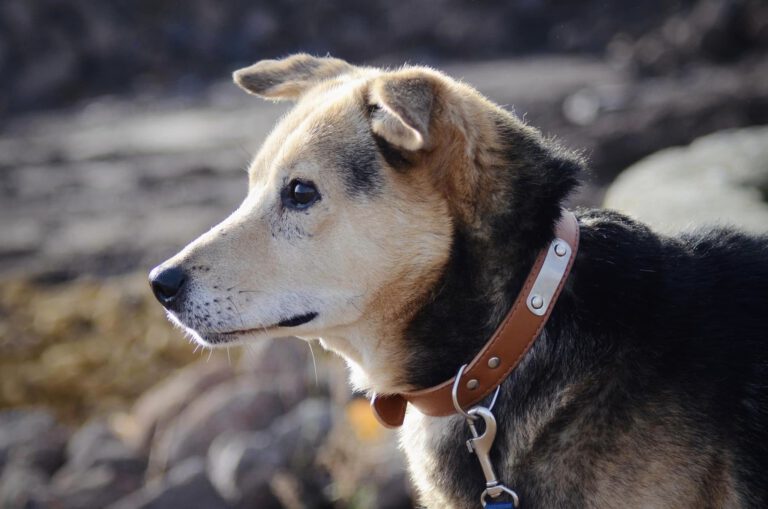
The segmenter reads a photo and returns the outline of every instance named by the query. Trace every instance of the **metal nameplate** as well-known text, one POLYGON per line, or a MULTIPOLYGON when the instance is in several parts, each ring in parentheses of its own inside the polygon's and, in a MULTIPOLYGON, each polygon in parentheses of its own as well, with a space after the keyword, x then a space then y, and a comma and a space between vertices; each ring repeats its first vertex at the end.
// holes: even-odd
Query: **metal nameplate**
POLYGON ((538 316, 543 316, 547 311, 552 302, 552 299, 568 266, 569 261, 572 255, 572 250, 568 243, 558 237, 551 243, 541 269, 529 293, 526 297, 526 304, 529 310, 534 314, 538 316))

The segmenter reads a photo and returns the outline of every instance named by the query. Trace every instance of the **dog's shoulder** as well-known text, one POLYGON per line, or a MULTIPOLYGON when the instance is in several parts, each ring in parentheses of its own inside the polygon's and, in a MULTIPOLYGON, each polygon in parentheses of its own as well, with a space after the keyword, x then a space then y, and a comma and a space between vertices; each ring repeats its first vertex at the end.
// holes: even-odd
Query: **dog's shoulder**
MULTIPOLYGON (((592 210, 579 212, 581 242, 569 289, 575 303, 569 316, 578 321, 580 330, 593 337, 609 334, 614 347, 625 348, 637 359, 643 359, 656 376, 705 381, 709 379, 732 380, 742 384, 755 379, 757 372, 768 374, 768 351, 765 333, 768 327, 768 237, 748 234, 733 228, 703 228, 676 236, 660 235, 642 223, 613 211, 592 210)), ((713 386, 714 393, 722 392, 713 386)))
MULTIPOLYGON (((733 285, 758 287, 768 285, 768 232, 764 235, 755 235, 741 231, 736 227, 702 227, 673 236, 657 233, 645 224, 619 212, 602 209, 581 209, 577 211, 580 223, 581 241, 580 256, 587 266, 591 266, 615 276, 634 277, 639 273, 645 273, 644 279, 654 279, 653 274, 659 273, 666 288, 679 290, 711 287, 716 296, 722 295, 726 288, 733 285)), ((768 298, 768 291, 751 296, 757 300, 768 298)))

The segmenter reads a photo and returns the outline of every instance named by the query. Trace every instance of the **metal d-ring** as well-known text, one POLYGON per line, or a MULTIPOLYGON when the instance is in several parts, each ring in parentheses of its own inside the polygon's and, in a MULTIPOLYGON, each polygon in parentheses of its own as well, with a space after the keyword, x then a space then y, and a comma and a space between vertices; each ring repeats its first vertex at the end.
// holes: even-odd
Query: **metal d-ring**
MULTIPOLYGON (((453 384, 451 394, 454 407, 456 411, 470 421, 477 420, 478 416, 467 413, 460 405, 458 401, 458 389, 461 378, 468 364, 464 364, 459 368, 453 384)), ((492 410, 497 400, 500 390, 500 385, 497 387, 488 409, 492 410)))
POLYGON ((463 364, 459 369, 454 381, 451 394, 454 407, 457 412, 465 417, 468 421, 472 421, 476 420, 479 416, 473 416, 466 412, 460 405, 458 401, 458 387, 463 373, 467 366, 467 364, 463 364))

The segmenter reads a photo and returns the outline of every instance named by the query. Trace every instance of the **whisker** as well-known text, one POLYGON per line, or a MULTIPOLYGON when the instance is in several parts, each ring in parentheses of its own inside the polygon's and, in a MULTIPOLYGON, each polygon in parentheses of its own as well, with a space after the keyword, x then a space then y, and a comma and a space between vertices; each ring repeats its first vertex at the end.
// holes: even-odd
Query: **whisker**
POLYGON ((227 299, 234 307, 237 313, 242 328, 245 328, 244 322, 242 318, 242 315, 239 309, 239 308, 234 300, 231 296, 228 296, 227 299))
POLYGON ((316 360, 311 340, 306 342, 309 347, 313 364, 315 379, 315 386, 318 387, 319 385, 318 373, 316 360))

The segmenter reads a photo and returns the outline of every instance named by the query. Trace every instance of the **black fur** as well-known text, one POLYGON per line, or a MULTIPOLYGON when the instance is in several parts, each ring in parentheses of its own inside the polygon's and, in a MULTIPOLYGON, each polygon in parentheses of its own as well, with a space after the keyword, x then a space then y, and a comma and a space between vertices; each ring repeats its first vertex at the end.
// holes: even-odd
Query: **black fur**
MULTIPOLYGON (((492 458, 496 465, 511 464, 505 481, 520 494, 523 508, 582 507, 593 492, 596 462, 627 454, 617 439, 639 436, 639 423, 652 423, 660 432, 636 444, 650 456, 667 451, 661 443, 667 440, 702 455, 706 464, 700 482, 703 508, 713 506, 720 473, 733 458, 732 470, 744 507, 768 507, 768 239, 720 229, 673 238, 661 236, 623 215, 608 211, 580 211, 581 241, 573 271, 541 338, 505 383, 495 411, 500 427, 492 458), (573 397, 545 421, 536 421, 532 409, 549 408, 566 387, 573 397), (519 429, 536 428, 533 444, 524 449, 514 448, 519 429), (555 465, 552 476, 540 475, 540 465, 555 465)), ((437 291, 413 319, 407 330, 409 384, 426 388, 453 376, 461 364, 468 362, 496 328, 517 294, 538 250, 550 241, 561 204, 576 185, 580 162, 502 119, 498 128, 505 142, 506 167, 484 169, 506 173, 508 208, 487 219, 494 233, 490 241, 481 239, 465 226, 457 224, 451 256, 437 291)), ((484 482, 476 458, 463 447, 468 434, 462 420, 457 418, 451 438, 434 443, 434 451, 444 468, 431 479, 461 507, 476 507, 484 482)))
POLYGON ((360 142, 356 143, 343 142, 338 144, 335 154, 341 168, 341 173, 346 191, 353 197, 363 194, 373 196, 378 195, 381 191, 383 181, 381 173, 382 169, 376 157, 376 147, 373 140, 367 138, 360 142))
POLYGON ((409 161, 404 153, 393 146, 382 137, 376 134, 372 134, 379 152, 386 163, 395 170, 402 172, 411 167, 411 162, 409 161))

